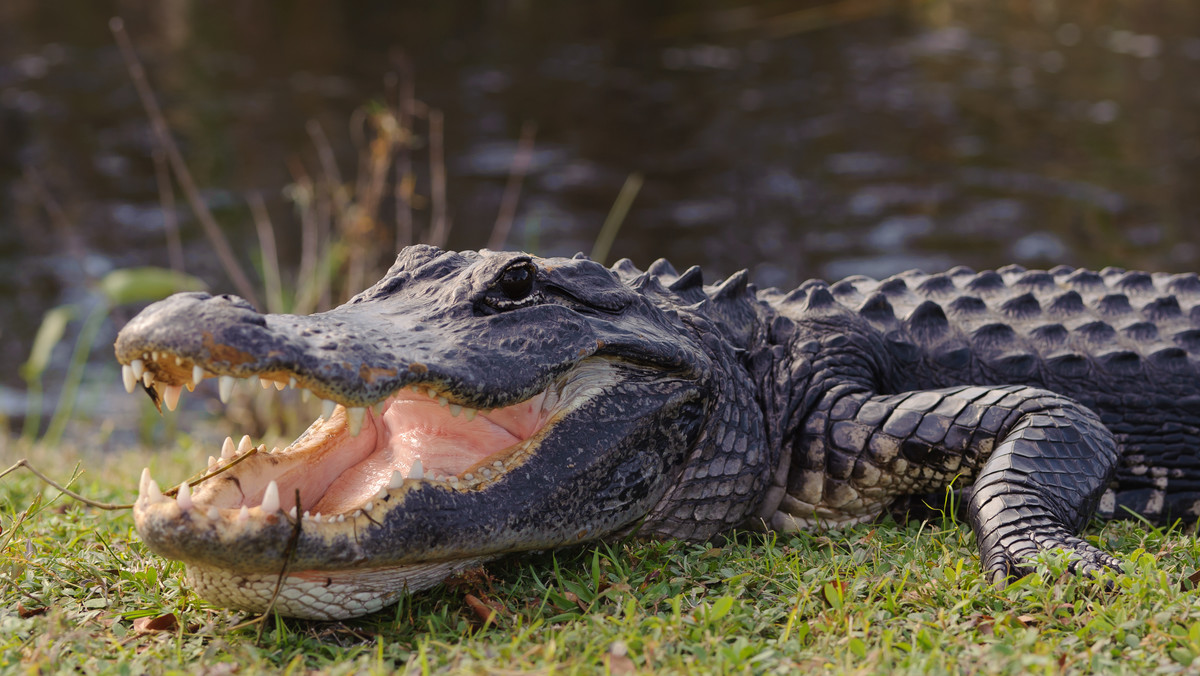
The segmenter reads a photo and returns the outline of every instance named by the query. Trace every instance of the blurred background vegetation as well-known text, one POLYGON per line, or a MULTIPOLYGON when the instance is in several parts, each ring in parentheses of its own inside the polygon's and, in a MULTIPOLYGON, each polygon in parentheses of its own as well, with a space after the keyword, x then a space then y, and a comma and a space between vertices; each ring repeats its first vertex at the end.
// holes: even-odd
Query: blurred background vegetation
MULTIPOLYGON (((124 397, 109 346, 117 329, 149 298, 182 285, 247 295, 263 310, 308 312, 330 307, 374 280, 404 244, 424 240, 455 248, 518 248, 550 256, 592 251, 606 220, 621 227, 606 258, 628 257, 643 266, 660 256, 705 267, 710 279, 748 267, 759 285, 787 287, 811 277, 884 276, 910 268, 1082 265, 1194 271, 1200 251, 1200 4, 1164 0, 874 0, 561 3, 550 0, 331 3, 320 0, 6 0, 0 4, 0 416, 13 434, 76 438, 97 446, 163 437, 166 430, 143 397, 124 397), (145 75, 134 76, 109 24, 118 15, 145 75), (146 107, 144 89, 152 90, 161 116, 146 107)), ((237 423, 261 430, 280 413, 262 409, 251 401, 237 423)), ((217 408, 206 385, 179 416, 217 408)))

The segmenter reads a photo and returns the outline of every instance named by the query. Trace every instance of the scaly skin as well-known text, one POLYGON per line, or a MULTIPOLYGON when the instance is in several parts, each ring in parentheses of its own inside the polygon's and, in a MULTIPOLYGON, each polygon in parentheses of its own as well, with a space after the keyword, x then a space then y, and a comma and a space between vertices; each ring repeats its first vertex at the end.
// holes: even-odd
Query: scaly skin
MULTIPOLYGON (((544 259, 502 252, 447 252, 424 246, 406 248, 383 280, 339 309, 309 317, 260 315, 239 299, 185 293, 149 307, 120 333, 116 356, 170 403, 197 374, 287 381, 343 406, 282 453, 256 455, 173 501, 144 480, 134 517, 141 537, 158 553, 185 561, 198 592, 218 603, 259 611, 266 607, 286 558, 288 572, 275 608, 300 617, 346 617, 370 611, 481 559, 619 534, 704 539, 736 526, 791 530, 861 522, 951 483, 962 488, 985 568, 1001 579, 1019 573, 1038 550, 1066 549, 1081 572, 1116 566, 1117 560, 1075 536, 1096 511, 1107 518, 1135 512, 1156 521, 1200 515, 1200 369, 1200 280, 1194 275, 1008 269, 978 274, 962 268, 933 276, 912 272, 879 282, 859 276, 831 285, 812 280, 789 294, 753 288, 743 271, 716 286, 703 286, 698 267, 679 274, 662 260, 643 272, 624 260, 608 270, 586 259, 544 259), (411 474, 403 452, 387 448, 368 457, 369 442, 402 407, 438 405, 489 421, 525 407, 542 411, 532 436, 451 478, 411 474), (325 485, 351 486, 362 477, 377 480, 351 501, 325 485), (340 504, 321 520, 302 517, 312 506, 340 504), (352 412, 386 400, 386 414, 352 412), (351 434, 358 415, 367 419, 366 437, 351 434)), ((427 466, 448 461, 418 449, 427 466)), ((447 431, 476 429, 455 418, 447 431)))

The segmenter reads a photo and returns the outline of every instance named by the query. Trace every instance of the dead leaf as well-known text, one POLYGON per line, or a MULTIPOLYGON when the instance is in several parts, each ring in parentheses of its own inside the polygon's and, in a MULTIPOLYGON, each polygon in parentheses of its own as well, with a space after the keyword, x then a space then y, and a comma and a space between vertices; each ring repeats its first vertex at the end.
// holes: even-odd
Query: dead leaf
POLYGON ((144 617, 133 620, 133 630, 138 634, 145 634, 157 632, 173 632, 179 629, 178 618, 173 613, 169 613, 155 617, 144 617))
POLYGON ((701 555, 701 558, 712 558, 721 556, 723 552, 722 548, 718 547, 714 547, 707 550, 701 555))
POLYGON ((1194 589, 1198 586, 1200 586, 1200 570, 1197 570, 1186 578, 1186 582, 1191 584, 1181 584, 1182 589, 1186 591, 1187 590, 1194 589))
POLYGON ((470 608, 483 624, 485 628, 489 623, 493 623, 499 626, 502 622, 503 617, 506 610, 503 605, 489 599, 486 596, 482 599, 472 594, 465 594, 465 601, 470 608))
POLYGON ((1037 618, 1034 616, 1026 614, 1023 614, 1016 617, 1016 621, 1022 625, 1022 627, 1028 627, 1037 623, 1037 618))
POLYGON ((23 619, 41 615, 47 612, 48 608, 42 607, 26 608, 23 603, 18 602, 18 616, 23 619))

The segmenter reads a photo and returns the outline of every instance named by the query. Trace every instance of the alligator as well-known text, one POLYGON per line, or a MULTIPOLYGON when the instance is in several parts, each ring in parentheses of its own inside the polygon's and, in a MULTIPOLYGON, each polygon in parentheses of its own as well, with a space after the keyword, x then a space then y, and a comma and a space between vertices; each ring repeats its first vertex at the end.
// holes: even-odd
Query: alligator
POLYGON ((1195 275, 1012 266, 981 273, 961 266, 940 274, 904 273, 881 281, 858 275, 832 284, 812 280, 789 292, 754 287, 745 270, 708 286, 697 266, 680 273, 662 259, 642 271, 625 259, 608 268, 585 257, 547 258, 512 252, 451 252, 424 245, 405 248, 382 280, 338 308, 310 316, 261 314, 241 298, 184 292, 149 306, 122 328, 115 347, 128 391, 140 385, 157 402, 174 410, 183 390, 215 377, 222 401, 242 377, 325 400, 322 414, 290 447, 273 450, 229 438, 196 479, 165 491, 143 471, 133 519, 150 550, 185 563, 185 578, 199 595, 221 606, 307 618, 336 619, 367 614, 494 556, 626 535, 703 540, 737 527, 786 531, 840 527, 873 520, 908 502, 961 486, 963 509, 978 543, 983 573, 998 583, 1026 572, 1039 551, 1064 550, 1071 570, 1087 575, 1118 567, 1119 560, 1077 535, 1094 515, 1111 518, 1136 514, 1156 522, 1200 516, 1200 278, 1195 275))

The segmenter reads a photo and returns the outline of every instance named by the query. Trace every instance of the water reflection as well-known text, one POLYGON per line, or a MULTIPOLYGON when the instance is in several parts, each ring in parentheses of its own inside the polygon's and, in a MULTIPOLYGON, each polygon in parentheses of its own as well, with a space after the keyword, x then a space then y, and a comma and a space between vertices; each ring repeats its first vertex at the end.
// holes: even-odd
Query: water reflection
MULTIPOLYGON (((523 123, 537 122, 536 139, 509 244, 551 255, 587 251, 626 176, 639 171, 646 179, 612 253, 645 264, 661 255, 723 274, 749 266, 760 284, 790 286, 810 276, 885 275, 910 267, 1076 264, 1179 269, 1196 268, 1200 132, 1200 5, 1068 0, 1022 3, 837 1, 821 3, 670 3, 444 2, 422 7, 381 5, 370 8, 317 1, 147 3, 11 0, 0 5, 0 292, 0 361, 7 386, 46 307, 80 298, 87 278, 116 267, 167 261, 148 125, 106 27, 110 15, 123 14, 197 181, 250 268, 256 243, 244 195, 265 194, 284 258, 299 256, 296 218, 280 190, 294 178, 288 162, 317 163, 305 123, 318 121, 348 176, 355 162, 354 110, 393 91, 387 78, 405 63, 415 75, 417 97, 444 112, 452 248, 481 247, 491 231, 523 123), (29 183, 28 167, 35 168, 70 228, 64 234, 29 183), (64 249, 63 237, 79 240, 87 270, 64 249)), ((230 289, 190 213, 179 207, 189 270, 230 289)), ((430 189, 423 172, 417 191, 430 189)))

